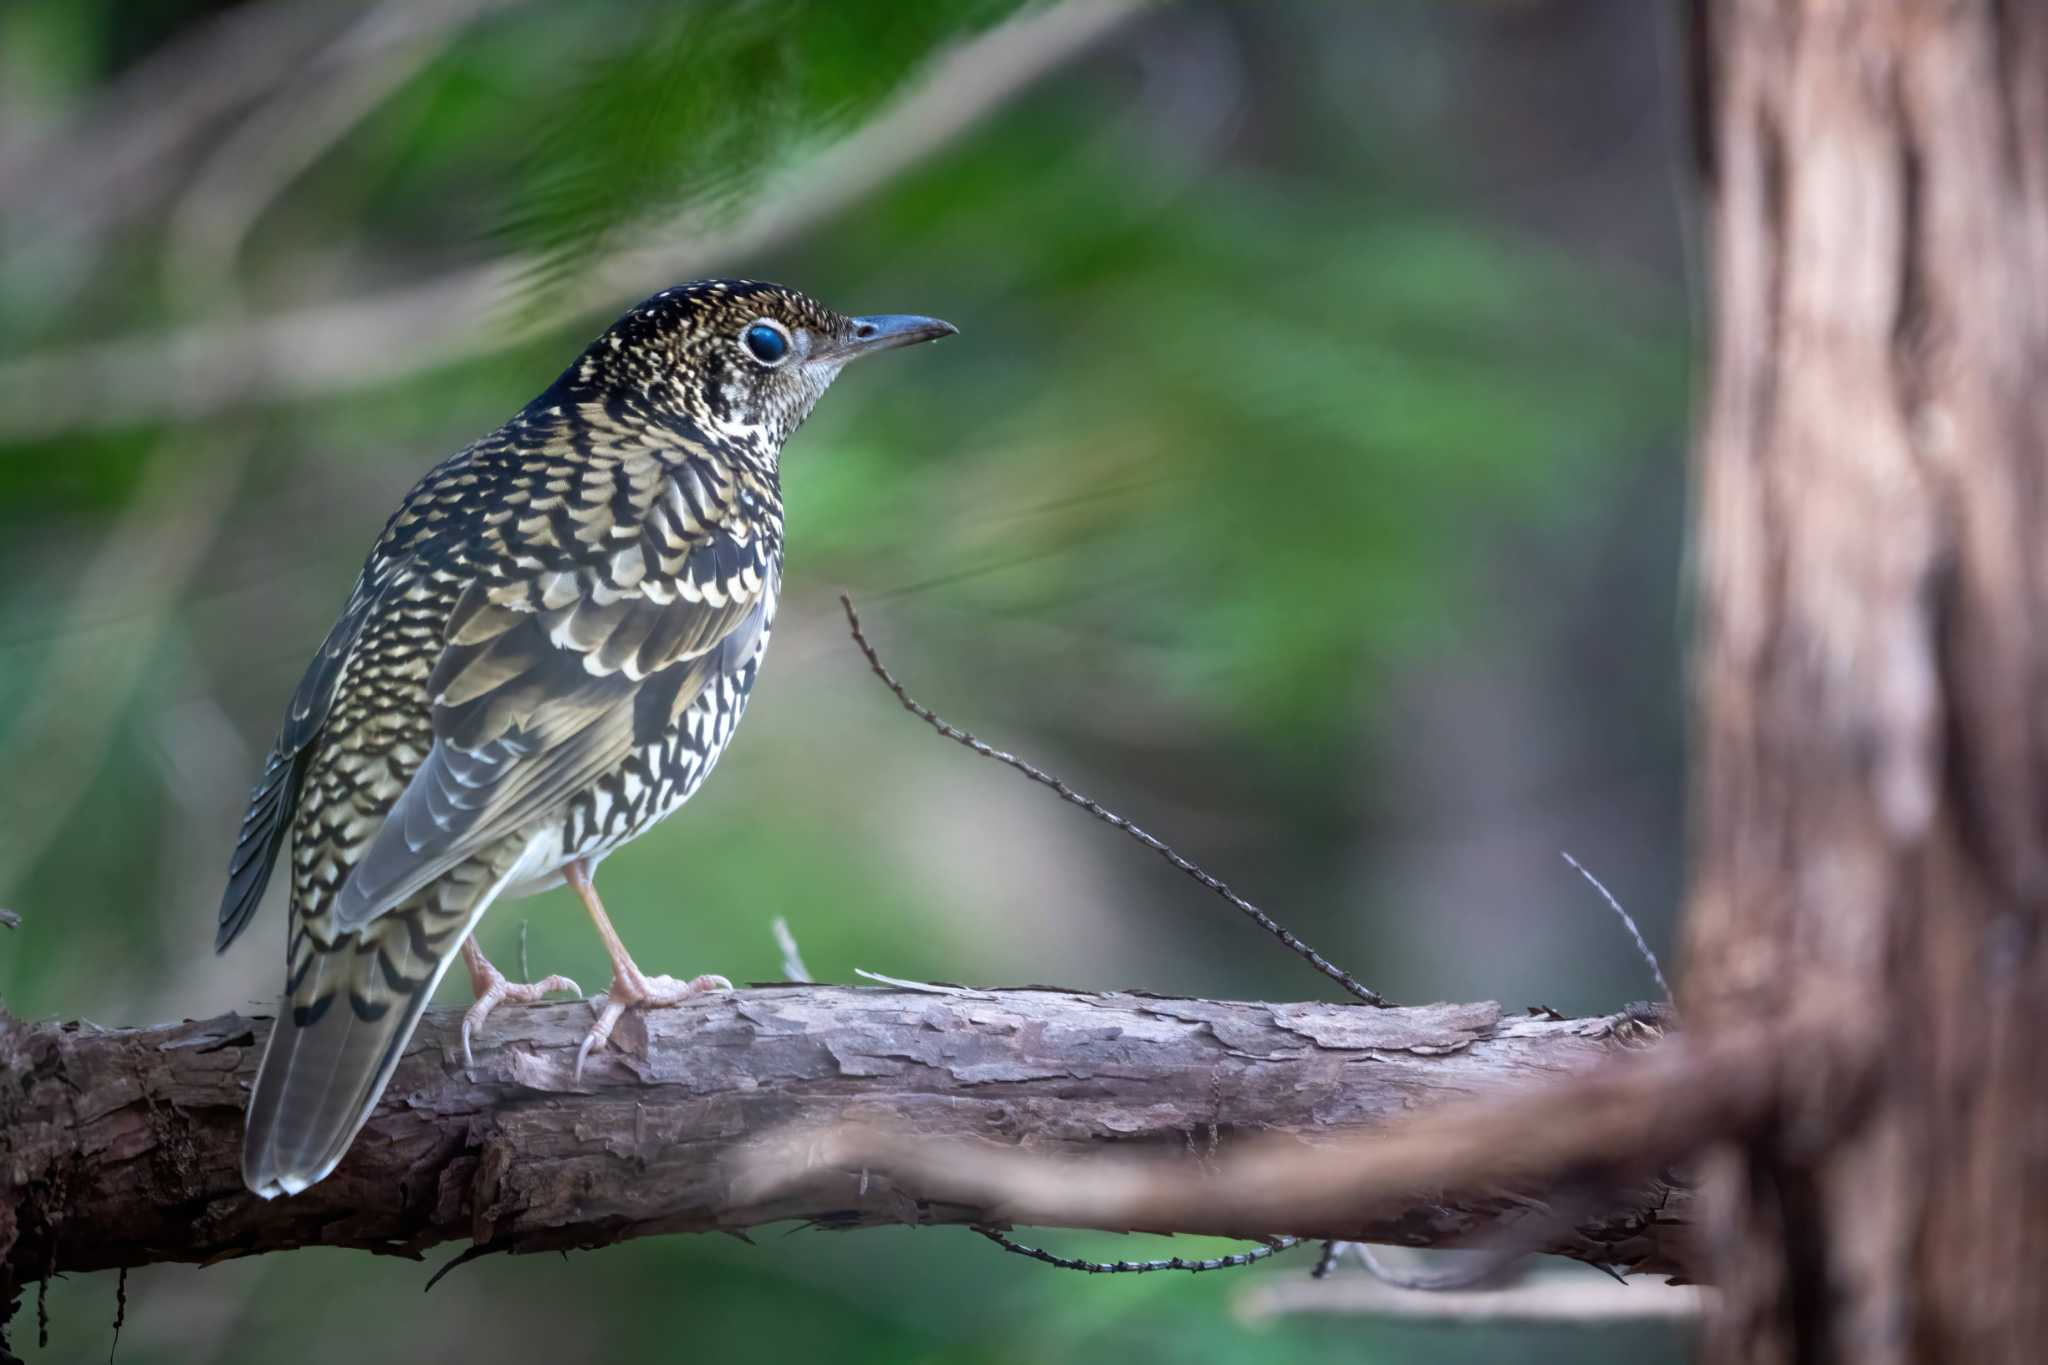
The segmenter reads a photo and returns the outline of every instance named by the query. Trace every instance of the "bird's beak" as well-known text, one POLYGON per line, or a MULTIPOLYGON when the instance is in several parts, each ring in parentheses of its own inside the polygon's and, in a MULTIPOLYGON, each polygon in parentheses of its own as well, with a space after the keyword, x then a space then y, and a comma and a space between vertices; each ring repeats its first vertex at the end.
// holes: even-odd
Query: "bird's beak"
POLYGON ((957 327, 940 319, 915 315, 870 315, 852 319, 853 327, 849 336, 832 347, 830 354, 835 359, 846 360, 881 351, 898 348, 957 334, 957 327))

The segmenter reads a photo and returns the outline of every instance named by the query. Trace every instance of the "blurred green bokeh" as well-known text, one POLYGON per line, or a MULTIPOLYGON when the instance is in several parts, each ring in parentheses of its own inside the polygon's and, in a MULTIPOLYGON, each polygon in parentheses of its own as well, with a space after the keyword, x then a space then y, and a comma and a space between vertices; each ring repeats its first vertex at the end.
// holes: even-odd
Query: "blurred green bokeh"
MULTIPOLYGON (((814 971, 1275 998, 1327 997, 1323 982, 1158 862, 992 766, 932 741, 869 680, 836 615, 843 586, 910 687, 952 719, 1031 756, 1188 850, 1384 993, 1608 1010, 1649 990, 1626 940, 1556 856, 1567 847, 1607 877, 1665 949, 1680 863, 1677 575, 1691 338, 1665 7, 1610 0, 1333 4, 1159 4, 838 213, 717 261, 717 272, 782 279, 850 311, 930 311, 960 324, 961 338, 846 378, 785 458, 791 547, 783 621, 743 737, 687 812, 605 864, 606 902, 650 969, 778 978, 770 920, 788 918, 814 971)), ((706 234, 746 222, 961 43, 1002 44, 1018 3, 454 4, 13 0, 0 17, 0 363, 415 288, 516 251, 531 264, 484 325, 517 339, 391 379, 281 402, 176 397, 159 415, 44 430, 28 411, 0 411, 0 760, 0 900, 26 920, 0 947, 0 989, 14 1012, 132 1023, 271 1004, 281 944, 275 908, 223 959, 210 954, 213 909, 242 799, 291 689, 389 507, 426 467, 523 404, 607 318, 575 304, 598 262, 686 210, 706 234), (123 93, 201 56, 221 23, 259 21, 278 71, 133 166, 119 162, 123 93), (217 252, 202 231, 223 148, 304 159, 217 252)), ((638 1350, 735 1360, 1022 1361, 1085 1355, 1141 1361, 1679 1359, 1670 1332, 1500 1333, 1331 1320, 1243 1326, 1231 1304, 1253 1276, 1306 1274, 1307 1252, 1230 1276, 1083 1279, 1004 1257, 961 1230, 779 1235, 660 1240, 569 1259, 483 1260, 420 1299, 421 1267, 332 1252, 132 1276, 121 1360, 358 1360, 365 1311, 433 1354, 521 1359, 638 1350)), ((481 932, 491 954, 578 977, 604 978, 600 949, 560 892, 495 909, 481 932)), ((110 1276, 55 1286, 48 1360, 101 1358, 113 1309, 110 1276)), ((1147 1256, 1133 1239, 1047 1235, 1082 1255, 1147 1256)), ((674 282, 646 277, 605 309, 674 282)))

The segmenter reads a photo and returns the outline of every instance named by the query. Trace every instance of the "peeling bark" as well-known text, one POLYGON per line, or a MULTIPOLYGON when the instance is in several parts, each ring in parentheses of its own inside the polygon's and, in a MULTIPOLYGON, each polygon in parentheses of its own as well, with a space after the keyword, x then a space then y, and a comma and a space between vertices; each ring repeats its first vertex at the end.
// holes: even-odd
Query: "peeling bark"
MULTIPOLYGON (((1547 1078, 1580 1074, 1619 1048, 1641 1048, 1662 1032, 1652 1012, 1573 1020, 1506 1014, 1490 1003, 1379 1010, 1343 1005, 1233 1003, 1035 989, 937 994, 862 988, 775 985, 629 1017, 646 1031, 645 1054, 604 1053, 577 1082, 571 1068, 590 1015, 574 1004, 499 1012, 473 1070, 461 1066, 458 1011, 433 1012, 423 1023, 378 1110, 334 1175, 301 1196, 264 1203, 243 1191, 238 1171, 242 1110, 269 1022, 235 1015, 148 1030, 9 1023, 0 1039, 0 1263, 18 1284, 56 1272, 231 1257, 319 1244, 413 1255, 438 1242, 468 1238, 484 1249, 527 1252, 804 1218, 826 1227, 992 1221, 978 1208, 931 1202, 902 1177, 858 1170, 749 1203, 733 1164, 759 1136, 866 1121, 943 1140, 1055 1155, 1142 1151, 1178 1153, 1197 1168, 1256 1135, 1293 1134, 1306 1141, 1385 1125, 1414 1111, 1547 1078)), ((1547 1229, 1543 1249, 1604 1263, 1672 1270, 1684 1261, 1688 1193, 1651 1180, 1547 1229)), ((1462 1201, 1424 1193, 1396 1215, 1349 1229, 1355 1239, 1418 1245, 1466 1243, 1529 1211, 1531 1196, 1504 1192, 1462 1201)))

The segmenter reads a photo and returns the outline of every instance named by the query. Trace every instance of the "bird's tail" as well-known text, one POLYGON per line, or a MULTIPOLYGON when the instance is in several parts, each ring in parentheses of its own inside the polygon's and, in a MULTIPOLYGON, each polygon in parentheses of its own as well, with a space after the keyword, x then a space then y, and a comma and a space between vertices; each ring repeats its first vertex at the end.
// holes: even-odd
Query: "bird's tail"
POLYGON ((491 898, 487 894, 464 913, 450 914, 436 907, 399 908, 322 950, 303 934, 295 936, 289 981, 248 1105, 243 1153, 243 1176, 248 1187, 262 1198, 296 1194, 331 1173, 380 1099, 431 996, 491 898))

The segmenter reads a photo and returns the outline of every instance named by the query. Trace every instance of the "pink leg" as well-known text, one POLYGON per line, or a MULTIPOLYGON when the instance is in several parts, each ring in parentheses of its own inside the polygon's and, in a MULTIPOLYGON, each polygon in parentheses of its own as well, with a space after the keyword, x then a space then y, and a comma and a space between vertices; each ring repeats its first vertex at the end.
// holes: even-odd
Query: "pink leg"
POLYGON ((478 1032, 497 1005, 506 1002, 525 1004, 540 1003, 549 992, 560 991, 581 995, 580 989, 573 980, 558 974, 530 984, 511 983, 483 954, 472 931, 461 951, 470 976, 475 1002, 464 1016, 462 1031, 465 1065, 474 1065, 471 1043, 473 1033, 478 1032))
POLYGON ((580 1048, 575 1071, 579 1077, 590 1053, 605 1044, 625 1011, 636 1006, 672 1006, 710 991, 731 991, 731 982, 722 976, 704 975, 685 982, 666 975, 649 977, 635 964, 609 920, 596 891, 588 864, 578 859, 565 870, 566 881, 576 890, 595 926, 613 967, 613 977, 596 1021, 580 1048))

